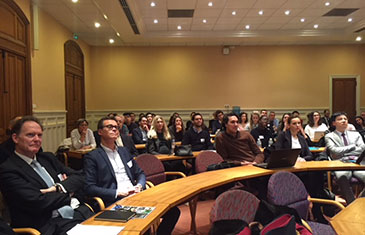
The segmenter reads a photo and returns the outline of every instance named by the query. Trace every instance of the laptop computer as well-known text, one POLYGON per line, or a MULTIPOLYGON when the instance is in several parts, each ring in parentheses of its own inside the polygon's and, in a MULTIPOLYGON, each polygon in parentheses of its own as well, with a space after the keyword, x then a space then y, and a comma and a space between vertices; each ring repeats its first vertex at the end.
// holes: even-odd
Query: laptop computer
POLYGON ((325 135, 325 131, 315 131, 314 136, 312 141, 317 142, 325 135))
POLYGON ((283 149, 279 150, 272 150, 269 158, 267 163, 262 163, 254 165, 256 166, 267 169, 277 168, 281 168, 290 167, 294 166, 301 150, 302 149, 283 149))
POLYGON ((364 158, 365 156, 365 149, 357 159, 356 162, 356 164, 360 164, 364 158))

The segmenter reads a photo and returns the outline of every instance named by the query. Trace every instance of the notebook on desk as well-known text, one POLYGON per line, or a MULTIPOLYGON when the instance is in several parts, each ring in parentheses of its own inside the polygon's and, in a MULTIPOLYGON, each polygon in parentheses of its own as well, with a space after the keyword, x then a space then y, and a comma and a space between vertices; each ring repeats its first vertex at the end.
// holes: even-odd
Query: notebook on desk
POLYGON ((313 139, 313 142, 317 142, 325 135, 325 131, 315 131, 313 139))
POLYGON ((272 150, 269 158, 267 163, 254 164, 256 166, 267 169, 277 168, 281 168, 290 167, 294 166, 301 150, 302 149, 284 149, 280 150, 272 150))
POLYGON ((104 211, 93 219, 97 220, 106 221, 122 222, 126 222, 136 215, 136 213, 128 210, 107 210, 105 211, 104 211))

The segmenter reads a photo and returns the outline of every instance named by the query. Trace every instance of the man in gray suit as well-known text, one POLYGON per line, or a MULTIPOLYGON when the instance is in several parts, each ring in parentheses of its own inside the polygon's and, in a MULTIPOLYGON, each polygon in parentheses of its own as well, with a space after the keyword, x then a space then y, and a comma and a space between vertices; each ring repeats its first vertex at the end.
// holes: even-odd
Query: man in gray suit
MULTIPOLYGON (((359 133, 355 131, 347 131, 348 121, 346 113, 342 112, 338 112, 333 114, 331 118, 333 126, 336 128, 333 132, 327 134, 325 137, 326 146, 329 150, 331 154, 332 159, 336 160, 351 161, 355 161, 361 154, 365 149, 365 145, 359 133)), ((349 183, 351 177, 355 177, 359 180, 365 183, 365 171, 335 171, 335 173, 339 187, 348 204, 352 202, 355 198, 349 183)), ((365 160, 361 161, 361 165, 365 165, 365 160)), ((364 189, 360 195, 360 196, 364 196, 364 189)))

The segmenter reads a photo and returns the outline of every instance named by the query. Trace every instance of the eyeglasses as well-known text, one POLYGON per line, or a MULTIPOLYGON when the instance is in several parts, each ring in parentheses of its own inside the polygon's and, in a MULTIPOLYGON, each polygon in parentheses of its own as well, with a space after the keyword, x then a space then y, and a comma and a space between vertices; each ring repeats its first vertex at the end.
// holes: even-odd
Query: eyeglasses
POLYGON ((115 129, 113 128, 118 129, 118 126, 116 125, 110 125, 112 124, 109 125, 103 126, 110 130, 115 129))

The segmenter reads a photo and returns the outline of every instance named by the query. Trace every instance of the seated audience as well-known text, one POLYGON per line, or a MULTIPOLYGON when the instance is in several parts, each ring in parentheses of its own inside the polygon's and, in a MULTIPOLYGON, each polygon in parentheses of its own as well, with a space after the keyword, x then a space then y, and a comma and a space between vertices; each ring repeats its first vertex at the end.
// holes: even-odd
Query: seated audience
POLYGON ((175 112, 171 115, 171 116, 169 120, 168 127, 172 126, 174 123, 175 118, 180 116, 179 113, 175 112))
POLYGON ((321 118, 321 122, 327 126, 327 128, 329 128, 331 123, 330 122, 330 111, 327 109, 325 109, 323 113, 325 115, 321 118))
POLYGON ((300 115, 299 111, 295 110, 290 114, 295 117, 300 117, 300 115))
POLYGON ((250 129, 252 130, 256 128, 257 126, 258 128, 259 117, 260 117, 259 113, 255 112, 254 111, 251 115, 250 122, 250 129))
MULTIPOLYGON (((84 169, 86 181, 85 188, 86 193, 91 197, 101 197, 107 206, 131 194, 138 193, 145 188, 146 178, 144 173, 133 158, 125 148, 116 146, 115 142, 119 135, 117 123, 113 118, 106 117, 101 119, 98 123, 98 132, 101 137, 101 145, 95 150, 87 154, 84 158, 84 169)), ((175 207, 166 212, 162 217, 163 219, 157 230, 157 234, 171 234, 172 231, 179 217, 180 213, 179 209, 175 207)))
POLYGON ((360 116, 365 120, 365 111, 362 111, 360 116))
POLYGON ((246 131, 238 131, 238 117, 235 113, 230 113, 224 116, 223 122, 225 126, 225 131, 220 135, 216 137, 216 148, 217 152, 221 155, 224 160, 229 161, 237 161, 243 164, 263 163, 264 156, 251 134, 246 131))
POLYGON ((222 129, 222 122, 224 115, 223 111, 219 110, 218 109, 215 113, 216 121, 215 119, 212 123, 212 134, 215 134, 222 129))
POLYGON ((196 112, 191 112, 190 116, 190 120, 187 121, 186 125, 186 129, 184 130, 188 130, 192 125, 192 117, 195 113, 196 112))
POLYGON ((125 113, 123 113, 123 115, 125 119, 125 121, 124 122, 128 129, 128 134, 131 135, 132 135, 132 133, 133 129, 138 128, 138 126, 131 117, 131 113, 127 112, 125 113))
POLYGON ((313 158, 312 154, 309 149, 308 145, 305 139, 302 134, 301 135, 303 129, 302 126, 300 117, 296 116, 290 116, 287 121, 289 126, 287 130, 282 132, 278 135, 277 140, 274 145, 275 150, 276 149, 301 149, 301 151, 299 155, 298 160, 299 161, 313 160, 313 158))
POLYGON ((268 123, 273 130, 273 134, 277 133, 279 126, 279 121, 280 120, 276 119, 276 115, 274 111, 270 111, 269 116, 269 123, 268 123))
POLYGON ((84 179, 81 172, 76 171, 63 165, 52 153, 39 152, 42 142, 43 128, 38 119, 30 116, 25 116, 14 124, 11 133, 12 138, 15 144, 15 150, 11 156, 0 166, 0 188, 10 212, 12 227, 31 227, 37 229, 43 234, 66 234, 67 231, 93 214, 85 205, 80 204, 80 201, 76 199, 80 190, 84 184, 84 179))
POLYGON ((265 148, 269 146, 270 138, 273 142, 272 137, 273 139, 272 132, 273 132, 268 126, 268 120, 267 116, 261 116, 259 119, 259 123, 258 127, 254 129, 250 132, 259 147, 265 148), (257 143, 259 142, 260 144, 257 143))
POLYGON ((279 134, 280 132, 284 132, 289 129, 288 118, 292 115, 289 113, 284 113, 281 120, 279 124, 278 133, 279 134))
POLYGON ((250 131, 250 124, 248 122, 248 117, 246 112, 242 112, 241 111, 239 120, 238 129, 241 131, 250 131))
POLYGON ((22 118, 23 117, 19 116, 11 120, 10 121, 7 129, 6 130, 6 134, 8 137, 8 139, 1 143, 0 146, 0 164, 5 161, 8 157, 12 155, 15 149, 15 144, 12 139, 11 134, 11 130, 16 121, 22 118))
POLYGON ((192 117, 192 127, 187 130, 184 135, 184 137, 182 143, 184 145, 191 145, 193 151, 210 150, 214 149, 213 148, 213 144, 212 144, 210 139, 210 135, 207 129, 204 125, 203 116, 199 113, 195 113, 192 117))
POLYGON ((268 111, 264 109, 260 111, 260 116, 266 116, 267 118, 268 111))
MULTIPOLYGON (((120 133, 128 135, 129 134, 129 130, 126 124, 125 123, 125 119, 124 115, 119 114, 115 113, 110 113, 106 116, 112 118, 115 118, 117 122, 119 127, 120 133)), ((98 130, 94 131, 94 136, 96 136, 97 132, 97 131, 98 130)), ((100 144, 100 141, 99 142, 100 144)))
MULTIPOLYGON (((347 114, 343 112, 338 112, 333 114, 331 118, 332 124, 335 128, 334 132, 329 133, 325 136, 326 146, 330 152, 332 159, 337 160, 339 159, 344 161, 355 160, 358 158, 365 149, 365 145, 362 138, 358 132, 351 131, 347 131, 348 123, 347 114)), ((339 185, 342 196, 344 196, 347 203, 350 204, 355 198, 350 185, 350 181, 351 177, 355 177, 362 182, 365 183, 365 171, 335 171, 334 173, 336 176, 338 185, 339 185)), ((365 160, 361 161, 361 165, 365 165, 365 160)), ((364 189, 360 195, 364 196, 364 189)))
POLYGON ((165 122, 163 118, 162 117, 157 115, 153 120, 152 125, 150 130, 147 134, 148 139, 147 142, 147 152, 153 154, 172 154, 172 139, 165 122))
POLYGON ((148 129, 151 129, 152 123, 154 116, 154 114, 150 112, 148 112, 147 114, 146 112, 147 123, 148 129))
POLYGON ((139 120, 139 127, 134 129, 132 132, 132 137, 135 144, 146 144, 148 139, 147 134, 149 130, 148 126, 147 125, 147 119, 145 116, 141 116, 139 120))
POLYGON ((172 124, 169 128, 169 131, 172 137, 175 141, 181 141, 183 140, 184 132, 184 128, 182 118, 179 116, 178 116, 173 119, 172 124))
POLYGON ((88 128, 88 121, 85 119, 78 119, 77 122, 77 128, 71 131, 71 140, 73 149, 86 149, 95 148, 96 144, 94 136, 92 130, 88 128))
POLYGON ((364 119, 360 116, 356 116, 355 119, 356 124, 355 125, 356 130, 358 131, 363 139, 364 142, 365 140, 365 124, 364 119))
MULTIPOLYGON (((315 132, 320 131, 324 131, 322 132, 328 131, 328 129, 326 125, 321 122, 320 112, 315 111, 308 114, 308 123, 305 128, 304 130, 306 135, 310 138, 311 142, 308 143, 314 142, 318 142, 319 141, 314 139, 315 135, 315 132)), ((314 146, 316 144, 310 144, 310 146, 314 146)))

